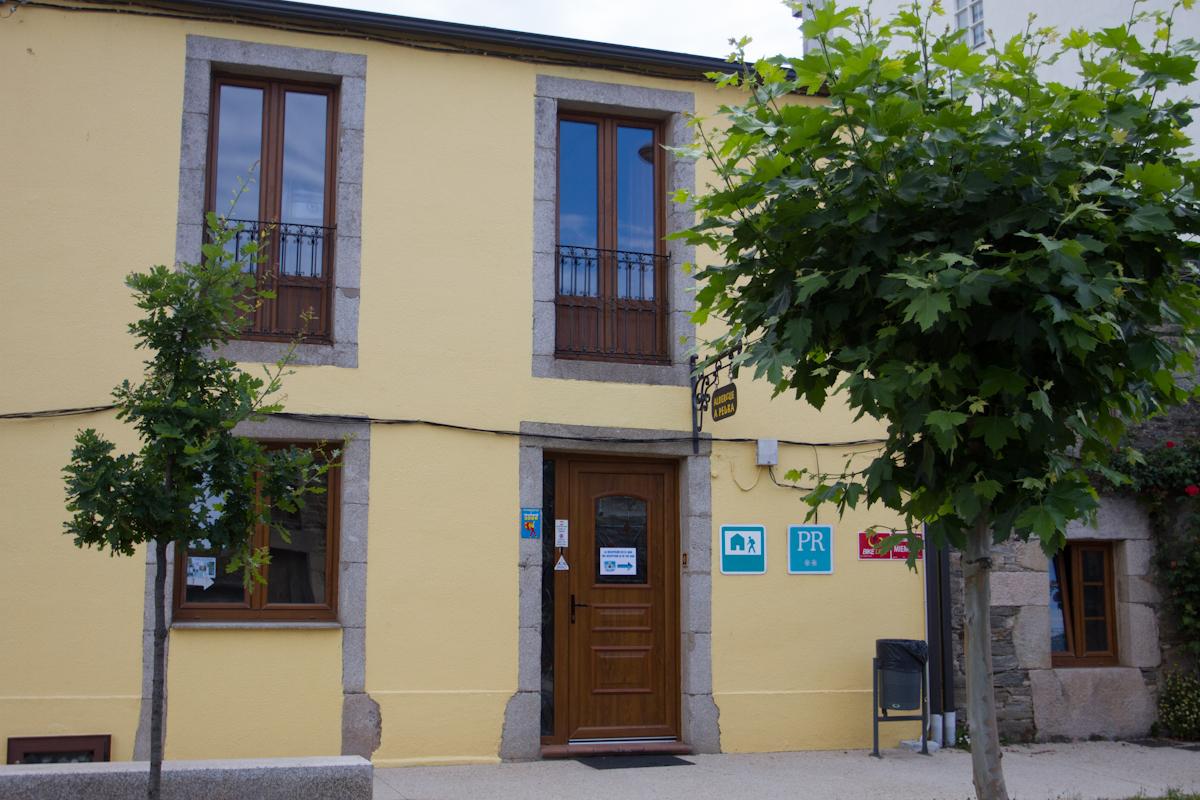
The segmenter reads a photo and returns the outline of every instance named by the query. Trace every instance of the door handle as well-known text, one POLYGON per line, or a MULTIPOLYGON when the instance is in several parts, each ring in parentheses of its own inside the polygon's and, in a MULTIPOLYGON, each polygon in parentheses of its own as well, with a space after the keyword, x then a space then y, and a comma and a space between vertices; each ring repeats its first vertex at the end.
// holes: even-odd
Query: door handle
POLYGON ((570 623, 574 625, 576 616, 576 609, 581 607, 584 608, 591 607, 587 604, 583 603, 578 603, 575 598, 575 594, 570 594, 570 623))

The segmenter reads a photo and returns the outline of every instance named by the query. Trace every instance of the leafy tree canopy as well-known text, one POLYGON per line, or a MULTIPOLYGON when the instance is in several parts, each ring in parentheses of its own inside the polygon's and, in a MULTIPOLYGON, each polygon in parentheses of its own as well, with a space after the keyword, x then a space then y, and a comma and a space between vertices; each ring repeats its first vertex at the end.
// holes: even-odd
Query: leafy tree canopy
POLYGON ((719 184, 692 198, 701 220, 681 238, 717 252, 719 264, 698 269, 697 322, 717 317, 729 327, 714 348, 742 344, 742 358, 781 393, 792 392, 819 408, 838 390, 858 414, 886 422, 886 444, 865 470, 820 478, 809 503, 835 502, 842 511, 866 500, 927 523, 932 542, 963 546, 968 529, 990 519, 996 539, 1035 535, 1049 552, 1063 545, 1067 521, 1094 510, 1097 502, 1090 476, 1097 471, 1119 480, 1107 464, 1127 425, 1191 397, 1176 376, 1192 372, 1200 309, 1195 260, 1200 254, 1200 167, 1185 151, 1194 102, 1168 99, 1163 90, 1195 80, 1198 44, 1172 39, 1172 15, 1135 9, 1128 23, 1094 33, 1034 28, 978 52, 968 47, 961 31, 934 32, 940 7, 908 7, 884 24, 832 3, 817 7, 802 31, 820 46, 802 58, 768 58, 749 65, 711 77, 723 86, 740 86, 739 104, 722 106, 715 132, 700 124, 694 155, 710 159, 719 184), (1063 58, 1080 65, 1076 87, 1041 80, 1040 66, 1063 58), (828 102, 799 102, 794 95, 825 90, 828 102), (1152 32, 1151 45, 1139 44, 1134 29, 1152 32))
POLYGON ((211 213, 208 222, 212 241, 204 245, 202 262, 169 267, 160 265, 125 279, 144 315, 128 327, 139 349, 148 351, 143 381, 135 384, 127 380, 114 390, 119 417, 135 428, 142 444, 136 453, 115 454, 115 445, 90 428, 79 432, 69 465, 64 470, 71 518, 64 526, 77 545, 108 549, 115 555, 132 555, 139 544, 162 539, 183 544, 200 539, 231 554, 230 571, 243 570, 247 582, 260 577, 259 568, 269 560, 268 552, 252 550, 250 534, 255 524, 270 523, 272 507, 289 513, 304 504, 304 494, 324 492, 318 479, 333 461, 315 459, 310 449, 266 449, 258 441, 233 434, 236 424, 282 410, 269 399, 278 391, 289 355, 262 377, 249 374, 213 352, 243 331, 260 298, 271 294, 257 288, 254 273, 243 268, 258 258, 258 244, 253 241, 234 254, 235 229, 211 213), (256 488, 272 503, 255 502, 256 488))

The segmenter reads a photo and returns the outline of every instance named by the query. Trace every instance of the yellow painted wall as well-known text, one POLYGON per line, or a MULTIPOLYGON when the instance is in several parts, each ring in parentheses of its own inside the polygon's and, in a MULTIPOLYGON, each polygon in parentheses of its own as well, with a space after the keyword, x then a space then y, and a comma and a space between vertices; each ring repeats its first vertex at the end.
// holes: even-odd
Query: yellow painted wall
POLYGON ((239 630, 173 630, 170 641, 166 759, 200 759, 331 755, 340 753, 341 725, 341 630, 239 630))
MULTIPOLYGON (((0 216, 7 228, 0 266, 0 412, 104 403, 112 386, 141 368, 124 327, 135 312, 121 278, 130 271, 173 259, 185 42, 188 33, 366 54, 368 61, 363 206, 359 369, 302 367, 286 380, 288 410, 415 418, 515 430, 522 420, 678 430, 690 429, 688 390, 530 377, 533 136, 533 92, 538 73, 696 92, 699 112, 713 111, 719 94, 704 84, 421 51, 391 45, 238 26, 24 8, 0 23, 0 73, 6 77, 0 139, 9 145, 0 167, 0 216)), ((383 717, 379 764, 496 759, 505 702, 517 686, 517 447, 515 439, 406 427, 374 427, 372 434, 366 684, 383 717)), ((921 636, 921 582, 900 564, 860 564, 852 557, 856 527, 881 521, 860 513, 840 525, 836 572, 831 578, 788 576, 782 557, 786 525, 804 517, 795 493, 772 487, 753 465, 753 446, 717 445, 713 461, 713 534, 722 522, 765 522, 774 559, 766 577, 713 576, 714 679, 724 744, 730 751, 868 745, 866 699, 871 641, 878 636, 921 636)), ((115 758, 130 758, 140 679, 143 562, 76 551, 58 532, 64 517, 60 476, 75 428, 113 420, 105 417, 0 423, 0 484, 9 513, 0 518, 0 605, 11 610, 0 622, 0 735, 115 732, 115 758)), ((340 635, 335 631, 176 631, 172 634, 167 752, 172 758, 330 753, 340 750, 340 635)), ((738 416, 707 429, 716 435, 833 441, 879 434, 834 404, 820 414, 789 398, 774 400, 743 376, 738 416)), ((813 458, 810 450, 783 447, 780 474, 813 458)), ((840 463, 835 449, 822 454, 822 466, 840 463)))
MULTIPOLYGON (((73 429, 57 420, 0 425, 0 504, 5 510, 0 527, 0 692, 0 744, 10 736, 112 734, 113 758, 131 758, 139 708, 144 577, 144 557, 116 558, 77 549, 61 529, 66 516, 60 470, 67 461, 73 429)), ((98 429, 115 437, 122 433, 111 421, 95 420, 98 429)))
MULTIPOLYGON (((870 747, 871 737, 871 663, 877 638, 924 638, 923 575, 910 571, 902 561, 858 561, 857 532, 873 524, 898 525, 896 517, 862 508, 840 520, 829 512, 816 521, 834 526, 833 575, 790 575, 787 571, 788 525, 803 524, 808 507, 799 501, 800 492, 775 486, 764 468, 756 468, 754 444, 720 444, 713 452, 713 657, 714 699, 719 708, 723 750, 734 752, 870 747), (763 523, 767 530, 767 573, 763 575, 721 575, 718 565, 720 524, 763 523)), ((778 479, 790 468, 814 467, 811 448, 781 446, 778 479)), ((903 737, 919 736, 917 723, 891 723, 880 727, 881 744, 892 745, 903 737)), ((851 448, 825 449, 821 466, 827 470, 846 461, 832 457, 851 448)))
POLYGON ((379 703, 384 735, 375 757, 380 764, 496 759, 505 705, 516 687, 517 621, 517 439, 427 429, 377 426, 372 432, 372 448, 367 620, 367 692, 379 703))

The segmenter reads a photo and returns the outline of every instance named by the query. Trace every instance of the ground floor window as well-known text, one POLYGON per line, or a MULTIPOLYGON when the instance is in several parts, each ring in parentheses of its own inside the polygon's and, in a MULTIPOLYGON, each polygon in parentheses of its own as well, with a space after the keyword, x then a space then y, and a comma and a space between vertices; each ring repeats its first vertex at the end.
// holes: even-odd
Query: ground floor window
POLYGON ((1112 544, 1107 542, 1071 542, 1051 560, 1049 569, 1051 650, 1055 666, 1097 666, 1117 664, 1114 579, 1112 544))
MULTIPOLYGON (((265 582, 246 590, 241 572, 228 573, 229 553, 211 548, 203 541, 193 542, 183 557, 177 559, 175 578, 175 619, 196 621, 229 620, 336 620, 340 491, 339 468, 327 471, 325 493, 306 495, 304 508, 290 512, 275 509, 272 514, 272 526, 256 526, 252 546, 269 548, 270 562, 264 570, 265 582), (275 527, 276 523, 287 531, 286 537, 275 527)), ((298 446, 314 449, 322 459, 326 451, 320 444, 311 442, 273 442, 266 446, 273 448, 298 446)), ((263 502, 270 502, 270 498, 259 498, 263 502)))
POLYGON ((7 740, 7 764, 44 764, 108 762, 111 755, 111 735, 12 737, 7 740))

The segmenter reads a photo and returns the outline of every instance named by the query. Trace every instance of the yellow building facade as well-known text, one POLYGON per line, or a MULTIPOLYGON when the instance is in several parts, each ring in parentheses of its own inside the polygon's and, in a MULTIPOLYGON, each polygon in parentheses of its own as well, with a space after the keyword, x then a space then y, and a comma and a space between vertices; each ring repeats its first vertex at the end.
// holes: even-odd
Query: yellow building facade
MULTIPOLYGON (((296 297, 318 297, 321 339, 302 345, 285 384, 288 415, 245 431, 268 441, 348 441, 323 543, 325 617, 179 613, 206 590, 179 553, 169 642, 167 759, 363 754, 379 765, 481 762, 617 748, 742 752, 870 746, 872 657, 876 638, 925 638, 924 577, 896 560, 861 560, 858 531, 900 521, 875 508, 816 520, 832 527, 832 573, 789 571, 790 527, 804 524, 806 508, 781 476, 789 469, 864 464, 882 430, 833 403, 820 412, 741 375, 736 415, 715 423, 707 412, 695 446, 688 354, 711 331, 693 329, 685 262, 712 258, 660 239, 690 220, 666 195, 710 181, 703 167, 675 161, 660 145, 687 143, 687 115, 713 115, 723 96, 702 77, 718 60, 282 3, 146 2, 116 7, 90 3, 15 6, 0 23, 2 219, 0 413, 103 407, 120 380, 138 378, 141 358, 125 328, 137 314, 122 278, 131 271, 197 257, 203 216, 229 176, 218 159, 248 136, 263 147, 256 198, 285 216, 277 234, 309 254, 275 266, 296 297), (761 531, 764 569, 740 574, 724 526, 761 531), (263 98, 261 127, 236 131, 238 91, 263 98), (588 242, 563 242, 578 202, 597 209, 588 242), (777 466, 760 465, 757 440, 779 440, 777 466), (566 140, 578 133, 591 157, 580 174, 566 140), (319 125, 300 126, 302 101, 323 107, 319 125), (621 245, 649 235, 649 252, 621 245), (296 176, 309 155, 322 169, 296 176)), ((79 550, 66 535, 62 470, 78 428, 92 426, 131 450, 137 442, 108 409, 90 413, 0 420, 0 493, 9 511, 0 524, 0 739, 109 733, 114 761, 147 754, 151 564, 79 550)), ((289 325, 282 290, 276 315, 228 351, 250 370, 279 356, 289 325)), ((916 735, 916 724, 886 726, 884 743, 916 735)))

